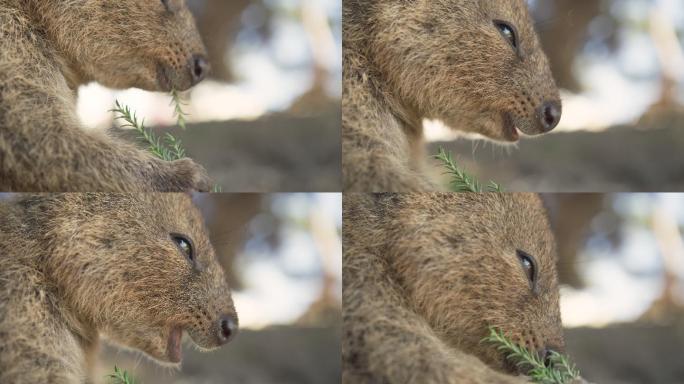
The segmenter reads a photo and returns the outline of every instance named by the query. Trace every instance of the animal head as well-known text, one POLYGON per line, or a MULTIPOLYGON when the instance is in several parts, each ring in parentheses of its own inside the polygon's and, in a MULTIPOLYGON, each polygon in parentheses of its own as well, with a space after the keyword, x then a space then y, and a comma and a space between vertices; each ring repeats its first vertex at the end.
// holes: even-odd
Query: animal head
POLYGON ((237 332, 238 320, 223 272, 217 261, 201 217, 188 195, 159 193, 132 195, 102 194, 68 194, 60 196, 56 206, 60 213, 56 215, 49 235, 54 248, 46 263, 48 272, 77 319, 87 326, 92 327, 116 343, 141 351, 163 363, 179 363, 181 359, 181 337, 185 331, 201 349, 211 349, 227 343, 237 332))
POLYGON ((93 80, 111 88, 124 88, 135 87, 153 91, 185 90, 202 80, 210 69, 204 47, 192 16, 183 0, 129 0, 107 1, 102 0, 64 1, 55 0, 45 1, 33 1, 33 12, 63 58, 66 78, 77 85, 93 80))
POLYGON ((424 194, 420 195, 394 195, 385 210, 388 216, 381 228, 385 233, 386 255, 396 280, 406 294, 409 303, 417 313, 424 317, 434 331, 451 346, 475 355, 494 368, 513 372, 518 369, 493 345, 482 341, 492 327, 499 329, 511 339, 546 358, 551 351, 562 351, 564 346, 559 307, 559 295, 556 269, 555 246, 543 206, 537 196, 528 194, 424 194))
POLYGON ((360 27, 369 35, 366 46, 367 54, 390 88, 390 92, 416 116, 439 119, 455 129, 477 133, 498 141, 513 142, 519 140, 519 130, 530 136, 549 132, 558 124, 561 114, 561 101, 545 55, 538 40, 525 0, 419 0, 415 1, 381 0, 367 2, 351 1, 354 12, 362 14, 360 23, 368 23, 360 27))

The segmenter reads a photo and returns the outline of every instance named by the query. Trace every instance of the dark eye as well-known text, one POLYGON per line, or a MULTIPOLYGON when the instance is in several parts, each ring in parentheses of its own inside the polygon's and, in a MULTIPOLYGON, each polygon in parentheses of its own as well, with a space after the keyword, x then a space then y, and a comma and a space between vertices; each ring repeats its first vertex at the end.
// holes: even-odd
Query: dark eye
POLYGON ((189 239, 182 235, 176 234, 171 235, 172 240, 176 243, 179 249, 183 254, 186 257, 191 261, 194 261, 195 256, 192 244, 189 239))
POLYGON ((169 0, 161 0, 162 5, 164 6, 167 11, 170 11, 169 0))
POLYGON ((494 23, 504 38, 511 44, 513 48, 517 51, 518 47, 518 42, 517 35, 516 31, 514 27, 508 23, 501 21, 495 21, 494 23))
POLYGON ((524 272, 530 283, 533 290, 536 288, 537 274, 537 267, 536 260, 530 255, 522 251, 517 250, 517 255, 521 263, 524 272))

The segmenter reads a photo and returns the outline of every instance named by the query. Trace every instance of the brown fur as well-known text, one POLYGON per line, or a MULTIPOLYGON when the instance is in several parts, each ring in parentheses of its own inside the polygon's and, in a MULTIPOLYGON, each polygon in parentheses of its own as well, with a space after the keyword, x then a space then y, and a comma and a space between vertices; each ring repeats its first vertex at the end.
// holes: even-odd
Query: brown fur
POLYGON ((348 194, 344 196, 343 249, 343 383, 521 383, 524 379, 500 373, 515 373, 495 346, 479 341, 488 334, 488 327, 497 327, 514 340, 534 350, 546 348, 562 351, 563 345, 553 240, 543 207, 538 197, 527 194, 348 194), (539 268, 538 290, 534 294, 516 253, 519 249, 536 257, 539 268))
POLYGON ((439 119, 456 130, 478 133, 494 140, 516 141, 511 125, 529 135, 542 133, 540 109, 546 103, 552 103, 560 108, 559 94, 542 51, 524 0, 424 0, 412 1, 390 0, 351 0, 343 2, 343 174, 345 190, 368 192, 393 192, 439 189, 425 174, 422 122, 424 118, 439 119), (494 20, 504 20, 516 28, 520 47, 518 55, 494 24, 494 20))
POLYGON ((211 185, 204 169, 189 159, 168 162, 155 158, 147 152, 102 133, 83 132, 75 111, 76 90, 78 86, 93 81, 115 88, 137 87, 153 91, 184 90, 193 85, 191 58, 204 55, 204 49, 191 16, 182 0, 168 0, 169 10, 160 1, 142 0, 105 1, 101 0, 68 1, 52 0, 0 0, 0 191, 164 191, 209 190, 211 185))
POLYGON ((201 216, 186 194, 63 194, 59 195, 27 196, 0 205, 0 383, 76 383, 85 381, 101 335, 123 346, 136 349, 161 362, 169 362, 167 343, 172 328, 181 326, 198 346, 209 349, 219 346, 219 319, 231 318, 237 326, 237 318, 229 290, 206 233, 201 216), (184 234, 195 244, 195 264, 189 261, 170 238, 170 232, 184 234))

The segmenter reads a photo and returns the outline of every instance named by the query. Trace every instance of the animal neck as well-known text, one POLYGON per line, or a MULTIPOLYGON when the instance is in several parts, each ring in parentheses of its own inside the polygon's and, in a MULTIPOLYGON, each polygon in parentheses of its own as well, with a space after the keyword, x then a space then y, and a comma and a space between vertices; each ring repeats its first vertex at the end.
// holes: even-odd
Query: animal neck
POLYGON ((423 127, 422 118, 411 108, 403 108, 394 114, 401 126, 403 131, 407 136, 412 144, 416 144, 423 141, 423 127))
POLYGON ((57 286, 56 282, 49 282, 48 286, 52 287, 51 292, 53 296, 51 302, 56 303, 51 312, 61 321, 66 332, 70 334, 74 342, 73 346, 80 350, 79 356, 79 360, 75 362, 79 369, 79 375, 91 379, 93 375, 94 364, 97 358, 97 352, 99 348, 99 333, 95 325, 89 317, 82 314, 76 306, 72 304, 73 300, 69 300, 57 286))
POLYGON ((69 22, 68 19, 64 20, 63 10, 56 10, 53 2, 41 0, 22 0, 20 7, 33 23, 33 27, 36 32, 45 38, 51 55, 55 57, 55 61, 70 88, 75 91, 79 86, 87 83, 90 81, 83 70, 77 65, 76 54, 69 50, 78 45, 72 43, 78 39, 77 32, 67 36, 55 32, 61 28, 53 28, 54 25, 58 25, 69 22), (63 44, 64 40, 69 43, 63 44))
POLYGON ((57 58, 57 63, 60 69, 60 71, 64 77, 70 89, 75 92, 80 85, 85 85, 90 81, 83 71, 75 63, 75 62, 66 56, 58 55, 57 58))
POLYGON ((385 111, 394 117, 410 140, 415 137, 422 137, 422 115, 417 107, 410 100, 406 100, 392 85, 373 60, 374 54, 373 49, 373 31, 377 28, 369 23, 377 12, 377 3, 363 0, 346 0, 343 5, 343 14, 345 18, 343 46, 344 70, 349 71, 359 78, 363 78, 373 97, 384 107, 385 111))
MULTIPOLYGON (((93 377, 94 364, 97 358, 97 352, 99 348, 99 336, 97 331, 92 325, 81 320, 80 316, 70 311, 70 306, 62 304, 58 308, 67 308, 60 311, 60 315, 63 320, 67 330, 72 335, 75 342, 80 351, 80 355, 82 360, 77 362, 79 367, 80 375, 90 379, 93 377)), ((64 300, 60 298, 56 300, 64 300)))
POLYGON ((418 110, 409 102, 400 97, 398 93, 393 91, 392 87, 382 74, 372 62, 367 55, 353 47, 345 46, 344 63, 345 77, 350 78, 362 79, 364 86, 383 111, 394 117, 400 127, 410 140, 422 138, 422 117, 418 110))
MULTIPOLYGON (((401 97, 384 78, 380 78, 378 82, 384 91, 375 92, 379 97, 383 99, 383 104, 387 106, 389 112, 397 121, 409 139, 417 139, 422 138, 423 129, 422 124, 422 117, 418 109, 409 102, 401 97)), ((380 72, 377 70, 378 75, 381 76, 380 72)))

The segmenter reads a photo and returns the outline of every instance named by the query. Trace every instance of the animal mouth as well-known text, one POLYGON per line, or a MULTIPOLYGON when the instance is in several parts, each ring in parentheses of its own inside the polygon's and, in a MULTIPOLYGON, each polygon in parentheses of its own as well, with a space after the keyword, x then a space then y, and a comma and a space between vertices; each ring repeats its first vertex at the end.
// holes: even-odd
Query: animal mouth
POLYGON ((503 135, 505 139, 510 142, 517 142, 520 137, 518 130, 515 125, 512 115, 508 111, 502 114, 503 125, 502 130, 503 128, 503 135))
POLYGON ((182 327, 178 326, 173 326, 170 331, 167 342, 166 353, 167 357, 170 362, 177 363, 181 361, 182 357, 182 353, 181 342, 183 331, 182 327))

